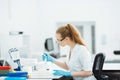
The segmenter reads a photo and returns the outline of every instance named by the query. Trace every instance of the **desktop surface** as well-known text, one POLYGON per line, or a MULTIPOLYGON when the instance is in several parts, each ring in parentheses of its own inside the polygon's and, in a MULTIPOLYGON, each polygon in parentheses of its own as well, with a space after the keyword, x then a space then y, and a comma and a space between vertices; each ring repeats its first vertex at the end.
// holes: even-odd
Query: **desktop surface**
POLYGON ((50 72, 52 71, 46 70, 40 70, 38 71, 33 71, 31 74, 30 78, 28 79, 48 79, 46 80, 53 79, 57 79, 61 77, 62 76, 55 76, 50 72))
POLYGON ((48 80, 57 79, 63 76, 57 76, 53 75, 53 70, 57 69, 61 69, 61 68, 50 62, 39 62, 37 66, 36 65, 36 70, 34 70, 30 73, 30 77, 29 80, 48 80))
POLYGON ((120 63, 107 63, 105 62, 103 66, 103 70, 120 70, 120 63))

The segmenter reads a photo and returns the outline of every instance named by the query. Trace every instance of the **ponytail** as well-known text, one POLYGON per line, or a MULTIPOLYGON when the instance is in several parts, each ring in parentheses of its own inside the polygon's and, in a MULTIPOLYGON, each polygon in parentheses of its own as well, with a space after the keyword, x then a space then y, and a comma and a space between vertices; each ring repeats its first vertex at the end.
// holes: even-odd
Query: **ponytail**
POLYGON ((71 38, 74 42, 79 44, 82 45, 86 46, 86 45, 83 39, 82 38, 80 33, 76 27, 70 24, 66 24, 68 25, 66 26, 69 30, 71 33, 71 38))
POLYGON ((59 28, 58 29, 56 32, 56 33, 60 33, 62 38, 69 37, 70 37, 73 42, 74 40, 74 42, 84 46, 86 46, 84 41, 81 36, 79 30, 78 32, 78 28, 77 30, 76 27, 70 24, 65 25, 67 26, 62 26, 59 28))

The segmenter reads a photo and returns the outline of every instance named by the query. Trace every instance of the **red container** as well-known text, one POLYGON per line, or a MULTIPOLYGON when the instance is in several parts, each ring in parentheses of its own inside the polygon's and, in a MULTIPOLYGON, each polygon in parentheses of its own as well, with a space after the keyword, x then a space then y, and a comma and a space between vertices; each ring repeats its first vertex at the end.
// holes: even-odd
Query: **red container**
POLYGON ((11 68, 11 66, 0 66, 0 70, 10 70, 11 68))

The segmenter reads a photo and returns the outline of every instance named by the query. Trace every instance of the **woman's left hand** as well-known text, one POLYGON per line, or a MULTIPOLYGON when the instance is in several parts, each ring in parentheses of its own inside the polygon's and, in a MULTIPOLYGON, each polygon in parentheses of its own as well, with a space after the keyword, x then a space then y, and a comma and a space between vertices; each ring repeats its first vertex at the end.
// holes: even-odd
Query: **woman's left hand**
POLYGON ((69 72, 61 70, 54 70, 54 71, 53 75, 64 76, 71 76, 71 72, 69 72))

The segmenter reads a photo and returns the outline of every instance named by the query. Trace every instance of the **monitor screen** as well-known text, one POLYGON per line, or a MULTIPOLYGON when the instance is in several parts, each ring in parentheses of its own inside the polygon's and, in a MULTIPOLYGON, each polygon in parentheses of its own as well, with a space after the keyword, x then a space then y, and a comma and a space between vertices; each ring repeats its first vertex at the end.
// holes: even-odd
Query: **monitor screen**
POLYGON ((45 41, 45 48, 47 51, 51 51, 55 49, 54 48, 53 39, 51 38, 47 38, 45 41))

